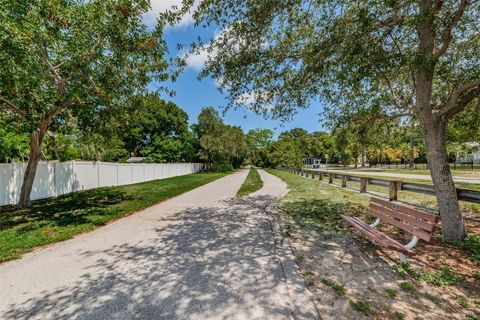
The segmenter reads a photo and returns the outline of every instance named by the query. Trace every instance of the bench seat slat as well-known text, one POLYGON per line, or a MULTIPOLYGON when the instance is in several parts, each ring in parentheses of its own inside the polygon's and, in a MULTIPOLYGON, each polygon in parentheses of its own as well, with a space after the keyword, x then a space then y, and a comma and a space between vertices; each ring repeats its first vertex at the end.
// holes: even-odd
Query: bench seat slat
POLYGON ((371 202, 369 207, 375 211, 378 211, 386 214, 394 218, 405 221, 430 233, 434 230, 435 224, 431 223, 428 221, 418 219, 418 218, 404 213, 399 210, 392 209, 389 207, 384 206, 371 202))
MULTIPOLYGON (((402 205, 398 205, 399 209, 397 210, 399 211, 406 214, 420 218, 429 222, 435 224, 438 222, 438 216, 418 210, 402 205)), ((372 197, 370 201, 377 204, 390 208, 396 204, 389 201, 377 198, 372 197)))
POLYGON ((340 216, 349 223, 356 229, 363 234, 372 241, 377 244, 386 248, 401 252, 405 254, 410 256, 415 255, 413 251, 404 247, 402 244, 391 238, 379 231, 370 226, 361 220, 357 218, 350 217, 343 215, 340 216))

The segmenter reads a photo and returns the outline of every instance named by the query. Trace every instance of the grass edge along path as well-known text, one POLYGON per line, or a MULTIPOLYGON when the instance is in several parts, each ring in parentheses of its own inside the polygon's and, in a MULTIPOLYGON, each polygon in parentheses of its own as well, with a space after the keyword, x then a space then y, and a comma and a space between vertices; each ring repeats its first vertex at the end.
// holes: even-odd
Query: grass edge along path
POLYGON ((245 180, 238 191, 237 192, 237 197, 241 197, 246 196, 262 188, 263 186, 263 182, 257 170, 253 167, 251 167, 247 176, 245 180))
POLYGON ((93 230, 98 227, 194 189, 228 175, 224 173, 196 173, 124 186, 100 188, 72 193, 55 198, 34 201, 31 209, 17 209, 13 207, 0 207, 0 263, 6 261, 19 258, 24 254, 39 247, 69 239, 81 233, 93 230))

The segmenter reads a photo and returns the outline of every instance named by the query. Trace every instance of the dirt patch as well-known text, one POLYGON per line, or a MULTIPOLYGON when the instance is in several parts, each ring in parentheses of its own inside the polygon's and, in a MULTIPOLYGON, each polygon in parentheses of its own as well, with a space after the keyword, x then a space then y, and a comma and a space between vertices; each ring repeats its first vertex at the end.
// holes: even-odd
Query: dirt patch
MULTIPOLYGON (((292 249, 308 287, 315 297, 315 305, 323 319, 480 319, 480 279, 477 274, 480 270, 478 262, 470 260, 465 251, 436 240, 429 244, 421 243, 417 248, 417 256, 405 265, 398 264, 399 260, 395 252, 378 248, 353 233, 340 230, 333 232, 321 231, 296 224, 284 216, 280 215, 284 233, 291 238, 292 249), (434 285, 431 281, 447 281, 448 285, 434 285)), ((469 223, 467 227, 477 230, 478 224, 469 223)))

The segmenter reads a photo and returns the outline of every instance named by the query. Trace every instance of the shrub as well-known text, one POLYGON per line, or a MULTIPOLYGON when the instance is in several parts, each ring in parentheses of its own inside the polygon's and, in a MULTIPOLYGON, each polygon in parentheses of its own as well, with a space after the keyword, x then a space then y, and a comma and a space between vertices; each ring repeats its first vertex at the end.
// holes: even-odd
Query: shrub
POLYGON ((371 306, 368 302, 362 301, 358 301, 356 302, 350 301, 350 303, 353 309, 367 316, 372 314, 373 312, 373 310, 371 306))
POLYGON ((385 291, 388 297, 393 299, 394 298, 397 296, 397 291, 394 289, 388 288, 390 289, 386 289, 385 291))
POLYGON ((230 172, 234 170, 233 165, 230 163, 215 163, 211 165, 211 167, 207 170, 210 172, 214 172, 225 173, 230 172))
POLYGON ((407 292, 412 293, 416 292, 416 288, 413 282, 409 280, 402 282, 399 285, 399 286, 403 291, 407 292))
POLYGON ((464 241, 457 244, 459 247, 469 252, 469 258, 474 261, 480 261, 480 236, 476 235, 469 235, 464 241))

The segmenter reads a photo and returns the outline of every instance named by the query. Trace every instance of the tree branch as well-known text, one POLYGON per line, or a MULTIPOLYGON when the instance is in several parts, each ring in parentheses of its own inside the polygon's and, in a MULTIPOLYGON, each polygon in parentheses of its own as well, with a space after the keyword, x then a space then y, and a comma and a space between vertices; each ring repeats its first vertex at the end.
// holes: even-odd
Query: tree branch
POLYGON ((47 112, 43 118, 44 119, 49 123, 53 118, 59 114, 70 105, 72 104, 72 101, 70 100, 65 100, 58 106, 54 108, 47 112))
POLYGON ((28 118, 27 117, 27 114, 23 111, 21 109, 8 99, 2 96, 0 96, 0 102, 4 104, 9 111, 10 111, 24 119, 28 118))
POLYGON ((442 37, 443 42, 442 46, 439 50, 435 51, 433 55, 437 58, 441 56, 445 53, 449 46, 452 39, 452 31, 453 29, 461 18, 466 8, 469 4, 469 0, 462 0, 457 10, 447 26, 444 30, 441 37, 442 37))
POLYGON ((468 83, 461 86, 456 89, 452 94, 446 103, 444 108, 437 111, 439 117, 443 117, 448 119, 460 112, 475 98, 480 96, 480 79, 468 83))

